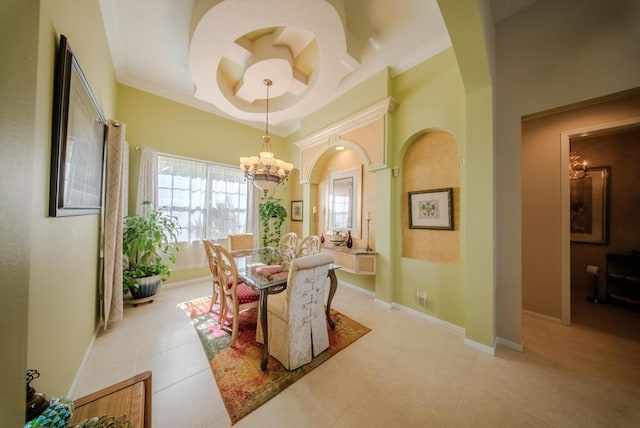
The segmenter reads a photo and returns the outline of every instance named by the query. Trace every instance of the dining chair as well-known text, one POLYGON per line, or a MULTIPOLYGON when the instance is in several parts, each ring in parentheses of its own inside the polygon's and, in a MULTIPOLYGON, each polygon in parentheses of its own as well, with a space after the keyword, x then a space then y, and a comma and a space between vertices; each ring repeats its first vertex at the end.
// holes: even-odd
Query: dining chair
POLYGON ((293 259, 290 267, 286 291, 270 296, 267 305, 269 353, 275 358, 279 360, 286 369, 293 370, 309 362, 329 347, 329 343, 324 304, 324 297, 327 278, 330 264, 334 262, 334 257, 329 254, 322 253, 293 259))
POLYGON ((240 312, 252 308, 258 308, 259 294, 256 292, 239 277, 236 263, 228 250, 218 244, 214 244, 214 248, 217 256, 218 270, 223 297, 225 300, 225 305, 220 318, 221 327, 226 320, 228 310, 231 310, 233 316, 230 346, 234 346, 238 330, 240 312))
POLYGON ((319 254, 321 249, 321 243, 320 238, 316 235, 310 235, 303 238, 298 245, 296 249, 296 258, 299 257, 317 254, 319 254))
POLYGON ((296 253, 297 235, 295 232, 289 232, 282 237, 279 242, 279 250, 282 262, 286 267, 296 257, 296 253))
POLYGON ((229 251, 240 250, 251 249, 255 247, 254 237, 253 233, 246 233, 244 234, 232 234, 228 236, 229 241, 228 245, 229 251))
POLYGON ((221 322, 221 317, 224 310, 225 300, 222 294, 222 291, 220 285, 221 284, 218 271, 217 255, 214 246, 214 242, 210 240, 202 240, 207 257, 208 263, 212 278, 212 293, 211 304, 209 310, 211 312, 215 303, 219 300, 219 322, 221 322))

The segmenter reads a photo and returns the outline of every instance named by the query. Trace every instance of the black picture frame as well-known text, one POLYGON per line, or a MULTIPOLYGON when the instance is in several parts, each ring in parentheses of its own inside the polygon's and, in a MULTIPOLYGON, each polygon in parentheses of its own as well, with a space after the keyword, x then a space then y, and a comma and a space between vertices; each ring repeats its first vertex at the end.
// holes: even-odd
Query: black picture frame
POLYGON ((99 213, 102 208, 106 127, 106 120, 82 70, 65 36, 61 35, 56 59, 53 104, 49 215, 53 217, 94 214, 99 213))
POLYGON ((443 188, 439 189, 424 190, 408 192, 409 212, 409 228, 414 229, 427 229, 454 230, 453 211, 453 188, 443 188))

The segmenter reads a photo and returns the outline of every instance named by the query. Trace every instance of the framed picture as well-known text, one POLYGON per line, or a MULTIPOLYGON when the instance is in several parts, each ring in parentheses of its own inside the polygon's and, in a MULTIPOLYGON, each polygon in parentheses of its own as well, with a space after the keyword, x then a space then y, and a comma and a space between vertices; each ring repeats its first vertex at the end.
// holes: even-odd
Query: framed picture
POLYGON ((303 219, 303 201, 292 201, 291 204, 291 220, 294 221, 302 221, 303 219))
POLYGON ((50 178, 49 216, 63 216, 93 214, 101 212, 102 197, 106 126, 106 121, 75 56, 72 51, 65 36, 61 34, 59 48, 56 61, 54 92, 52 143, 50 178))
POLYGON ((594 167, 588 169, 584 178, 570 180, 570 224, 571 242, 577 242, 599 244, 607 244, 607 208, 609 167, 594 167))
POLYGON ((409 227, 413 229, 433 229, 454 230, 453 215, 452 188, 438 189, 409 192, 409 227))

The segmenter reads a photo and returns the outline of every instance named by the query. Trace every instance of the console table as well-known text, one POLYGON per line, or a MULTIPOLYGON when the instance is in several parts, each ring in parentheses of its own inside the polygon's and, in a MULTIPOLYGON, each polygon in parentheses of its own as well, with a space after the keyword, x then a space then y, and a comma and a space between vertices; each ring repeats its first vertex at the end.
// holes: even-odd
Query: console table
POLYGON ((350 248, 339 246, 323 246, 321 251, 328 252, 334 256, 335 264, 342 266, 342 270, 353 274, 370 275, 376 275, 376 265, 377 253, 373 251, 367 251, 363 249, 350 248))
POLYGON ((147 371, 78 399, 74 400, 74 410, 71 418, 70 425, 77 423, 85 419, 103 415, 118 416, 124 415, 134 428, 151 428, 152 395, 151 382, 151 372, 147 371))

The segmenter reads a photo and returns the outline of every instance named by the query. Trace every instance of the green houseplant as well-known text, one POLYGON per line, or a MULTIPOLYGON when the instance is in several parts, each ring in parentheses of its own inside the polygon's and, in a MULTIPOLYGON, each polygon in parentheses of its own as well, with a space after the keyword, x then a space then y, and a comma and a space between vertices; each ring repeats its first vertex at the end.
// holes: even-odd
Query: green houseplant
POLYGON ((125 260, 123 268, 123 287, 125 294, 128 290, 136 300, 154 295, 162 280, 166 279, 171 273, 171 267, 175 262, 175 254, 178 250, 177 241, 179 229, 177 217, 164 215, 161 209, 152 209, 149 201, 145 201, 145 214, 129 216, 124 219, 123 234, 123 252, 125 260))
POLYGON ((259 205, 259 215, 261 223, 263 229, 262 242, 263 247, 276 246, 279 244, 281 233, 281 228, 287 216, 286 210, 276 199, 268 198, 261 201, 259 205))

